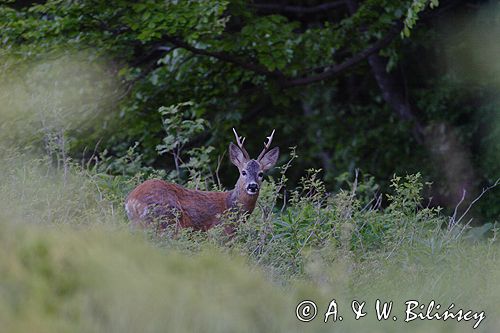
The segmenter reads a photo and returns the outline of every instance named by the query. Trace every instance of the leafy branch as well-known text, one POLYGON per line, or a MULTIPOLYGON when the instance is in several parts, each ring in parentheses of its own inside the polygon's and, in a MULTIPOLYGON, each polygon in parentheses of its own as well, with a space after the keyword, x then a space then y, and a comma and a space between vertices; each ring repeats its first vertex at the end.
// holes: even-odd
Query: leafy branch
POLYGON ((252 4, 251 6, 259 10, 270 11, 277 11, 290 13, 297 14, 313 14, 318 13, 339 7, 345 5, 345 0, 339 0, 312 6, 289 5, 281 4, 252 4))
POLYGON ((248 60, 243 59, 239 57, 226 52, 218 51, 213 51, 206 49, 202 49, 194 46, 177 37, 165 36, 163 39, 177 47, 185 49, 195 54, 205 56, 212 57, 222 61, 234 64, 242 68, 253 72, 262 75, 278 80, 279 85, 283 88, 287 88, 305 85, 333 78, 345 71, 365 60, 371 55, 377 52, 391 43, 399 34, 403 27, 402 22, 397 22, 384 36, 364 49, 343 62, 339 64, 334 64, 323 67, 325 71, 319 74, 301 77, 291 77, 287 76, 282 72, 278 70, 271 71, 260 65, 248 60))

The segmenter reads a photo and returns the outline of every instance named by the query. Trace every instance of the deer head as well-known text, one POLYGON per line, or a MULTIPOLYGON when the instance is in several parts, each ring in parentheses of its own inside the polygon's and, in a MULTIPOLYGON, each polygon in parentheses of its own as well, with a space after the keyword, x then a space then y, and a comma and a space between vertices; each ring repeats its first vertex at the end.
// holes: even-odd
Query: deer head
POLYGON ((273 149, 269 150, 275 130, 272 131, 271 135, 267 137, 267 142, 264 142, 264 148, 257 159, 250 159, 249 154, 243 146, 245 138, 239 136, 234 128, 233 129, 236 139, 237 145, 231 142, 229 148, 230 161, 238 168, 240 175, 237 184, 240 190, 244 190, 249 196, 258 195, 263 178, 264 173, 275 165, 279 156, 279 147, 274 147, 273 149))

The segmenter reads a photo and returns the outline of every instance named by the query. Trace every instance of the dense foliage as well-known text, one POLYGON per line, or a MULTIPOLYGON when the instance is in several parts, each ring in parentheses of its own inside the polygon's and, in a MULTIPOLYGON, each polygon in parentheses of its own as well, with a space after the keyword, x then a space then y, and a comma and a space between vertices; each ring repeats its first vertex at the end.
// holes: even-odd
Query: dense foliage
POLYGON ((498 108, 498 9, 480 2, 368 0, 359 4, 354 1, 155 1, 23 1, 3 1, 0 10, 0 320, 8 332, 184 332, 195 331, 220 332, 346 332, 471 332, 472 321, 403 321, 405 300, 418 299, 487 313, 477 331, 498 332, 499 267, 498 216, 500 122, 498 108), (231 186, 236 173, 224 155, 234 127, 247 138, 246 145, 253 156, 273 127, 277 129, 274 142, 281 147, 281 160, 263 183, 257 207, 250 217, 224 213, 221 224, 207 232, 166 228, 130 229, 123 207, 123 199, 140 181, 157 176, 191 188, 220 190, 231 186), (323 310, 335 297, 345 321, 324 323, 321 311, 313 323, 301 323, 295 317, 295 307, 301 300, 312 299, 323 310), (398 320, 377 321, 372 310, 376 299, 393 300, 398 320), (367 300, 367 320, 354 320, 348 309, 352 300, 367 300), (225 224, 239 224, 232 238, 223 232, 225 224))
MULTIPOLYGON (((88 332, 178 332, 195 331, 218 332, 307 331, 392 332, 469 332, 476 321, 424 321, 404 322, 404 302, 413 298, 423 303, 432 299, 446 307, 453 302, 458 307, 487 313, 477 331, 492 332, 498 329, 499 266, 498 230, 487 235, 488 228, 468 228, 455 223, 461 217, 445 216, 437 210, 420 205, 423 186, 418 175, 393 179, 388 209, 381 209, 378 202, 370 202, 373 180, 354 180, 350 187, 333 196, 326 193, 324 185, 312 169, 290 194, 288 206, 281 211, 273 209, 286 182, 285 169, 280 178, 266 182, 259 207, 245 223, 240 225, 236 236, 229 240, 220 227, 205 233, 186 230, 174 237, 167 231, 130 232, 124 216, 121 197, 141 179, 111 178, 108 174, 69 161, 57 168, 48 156, 34 156, 14 147, 0 146, 0 217, 0 293, 0 317, 4 328, 10 332, 88 332), (315 300, 320 312, 313 322, 305 324, 295 318, 295 307, 304 299, 315 300), (377 321, 372 309, 376 298, 394 302, 394 313, 400 320, 377 321), (338 302, 343 321, 324 323, 322 316, 332 298, 338 302), (352 299, 366 302, 367 317, 356 321, 349 310, 352 299), (109 186, 116 180, 122 187, 109 186)), ((227 215, 224 223, 239 223, 236 216, 227 215)))
MULTIPOLYGON (((372 174, 385 190, 391 175, 420 172, 436 184, 428 195, 433 197, 432 204, 454 207, 461 197, 463 188, 467 190, 465 202, 469 203, 482 187, 493 184, 500 174, 499 153, 500 132, 497 91, 499 87, 498 77, 497 44, 492 38, 499 29, 498 6, 466 1, 423 1, 371 0, 359 3, 354 0, 328 2, 312 1, 176 1, 66 1, 58 0, 40 1, 36 4, 11 0, 0 7, 0 36, 3 74, 15 71, 27 60, 44 61, 65 55, 86 62, 106 62, 105 76, 120 79, 122 87, 113 93, 113 101, 99 107, 106 117, 70 135, 71 156, 88 158, 94 150, 122 158, 133 148, 143 165, 173 170, 185 181, 188 175, 177 164, 200 155, 215 171, 218 156, 222 156, 235 127, 248 138, 247 143, 251 150, 258 150, 264 137, 272 127, 278 129, 276 140, 281 147, 296 146, 299 157, 289 175, 294 183, 308 167, 322 168, 328 189, 336 189, 342 184, 338 177, 357 168, 372 174), (196 129, 183 130, 176 127, 183 120, 198 124, 196 129), (161 125, 168 109, 168 118, 176 112, 177 121, 161 125)), ((498 190, 482 200, 479 215, 491 222, 499 215, 498 190)), ((230 188, 233 177, 228 163, 222 163, 220 170, 224 185, 230 188)))

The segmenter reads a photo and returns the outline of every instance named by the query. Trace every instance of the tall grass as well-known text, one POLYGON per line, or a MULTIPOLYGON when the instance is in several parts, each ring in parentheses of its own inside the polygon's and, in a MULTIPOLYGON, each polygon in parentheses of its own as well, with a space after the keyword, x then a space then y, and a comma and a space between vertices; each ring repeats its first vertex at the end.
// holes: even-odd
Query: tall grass
MULTIPOLYGON (((126 157, 113 157, 102 154, 91 163, 76 163, 67 154, 72 132, 78 132, 80 125, 94 119, 107 95, 102 86, 90 84, 97 78, 89 74, 100 72, 54 62, 27 70, 29 91, 23 91, 22 79, 11 85, 4 83, 0 95, 0 176, 0 326, 6 332, 306 332, 471 332, 475 321, 415 320, 405 324, 405 301, 416 300, 426 304, 433 299, 445 309, 453 302, 456 309, 485 311, 486 317, 476 330, 493 333, 500 329, 499 249, 495 224, 480 228, 469 228, 423 203, 423 186, 418 174, 392 178, 392 192, 387 195, 379 194, 372 178, 355 175, 349 178, 346 188, 338 193, 327 193, 317 170, 307 170, 298 188, 287 189, 286 171, 292 161, 284 165, 277 177, 264 183, 257 208, 252 215, 242 218, 229 214, 222 217, 224 223, 238 223, 238 233, 227 239, 221 226, 204 233, 185 230, 173 237, 171 230, 161 231, 153 229, 143 232, 129 229, 122 206, 125 195, 144 178, 163 175, 143 165, 131 147, 126 157), (315 301, 318 311, 317 318, 307 324, 296 319, 296 306, 303 300, 315 301), (376 299, 394 302, 394 310, 389 320, 377 321, 374 311, 376 299), (80 77, 87 85, 63 85, 64 78, 73 67, 91 76, 80 77), (324 315, 333 298, 337 303, 342 321, 323 323, 324 315), (366 317, 354 321, 351 305, 352 300, 365 301, 366 317), (39 87, 48 72, 55 86, 48 89, 39 87), (89 100, 98 91, 99 100, 89 100), (88 103, 79 103, 78 95, 88 103)), ((192 162, 189 170, 197 170, 192 162)))
POLYGON ((0 180, 0 248, 0 321, 7 332, 114 332, 191 332, 279 332, 283 331, 396 332, 403 330, 418 332, 471 332, 474 321, 415 321, 404 323, 405 301, 414 299, 424 303, 434 300, 446 308, 452 303, 465 310, 485 311, 487 317, 479 326, 478 331, 495 332, 500 326, 497 302, 500 296, 499 248, 492 235, 482 240, 469 240, 441 226, 447 220, 439 212, 418 206, 418 179, 395 180, 396 188, 388 208, 383 210, 362 206, 350 190, 333 195, 322 192, 321 185, 312 172, 282 212, 275 207, 279 181, 269 181, 265 187, 260 208, 242 225, 236 237, 228 240, 216 229, 206 234, 185 231, 177 238, 130 231, 120 206, 101 186, 106 178, 74 165, 66 175, 49 161, 3 150, 0 180), (318 317, 310 323, 303 323, 295 318, 295 306, 304 299, 314 300, 318 307, 318 317), (374 316, 375 299, 394 302, 393 314, 399 319, 379 322, 374 316), (323 317, 332 298, 337 301, 343 321, 323 323, 323 317), (352 300, 366 301, 367 316, 356 321, 350 308, 352 300))

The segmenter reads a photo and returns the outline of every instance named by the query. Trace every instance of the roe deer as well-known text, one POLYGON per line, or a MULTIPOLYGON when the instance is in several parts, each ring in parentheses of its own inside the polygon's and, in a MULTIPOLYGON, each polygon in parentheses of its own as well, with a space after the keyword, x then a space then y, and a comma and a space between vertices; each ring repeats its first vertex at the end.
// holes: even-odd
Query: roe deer
MULTIPOLYGON (((245 138, 239 137, 234 128, 233 129, 236 139, 237 145, 231 142, 229 146, 229 154, 231 162, 238 168, 240 175, 234 189, 230 191, 221 192, 190 190, 179 185, 166 182, 158 179, 148 180, 137 186, 126 198, 125 207, 128 217, 134 225, 138 225, 144 227, 156 220, 163 227, 173 223, 176 218, 179 226, 185 228, 190 227, 196 230, 201 230, 205 231, 220 223, 219 218, 220 214, 231 209, 241 213, 250 213, 254 210, 259 193, 260 186, 263 178, 263 173, 273 167, 277 161, 279 154, 279 147, 269 150, 275 130, 274 129, 264 144, 264 148, 257 159, 250 159, 249 154, 243 146, 245 138)), ((226 227, 225 232, 231 235, 234 231, 234 227, 226 227)))

